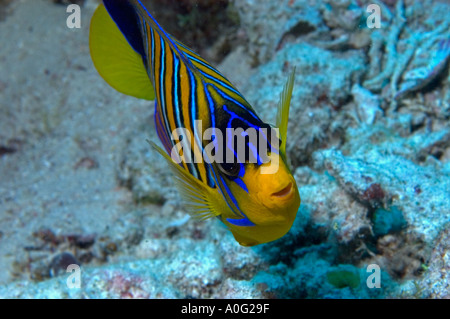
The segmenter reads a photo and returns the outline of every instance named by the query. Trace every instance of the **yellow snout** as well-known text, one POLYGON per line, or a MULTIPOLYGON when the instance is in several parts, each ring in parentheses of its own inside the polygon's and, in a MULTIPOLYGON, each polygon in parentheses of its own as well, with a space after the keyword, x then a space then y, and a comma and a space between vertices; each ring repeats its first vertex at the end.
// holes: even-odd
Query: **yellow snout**
POLYGON ((246 169, 246 173, 243 179, 248 187, 250 196, 254 204, 248 216, 255 224, 261 224, 266 225, 270 223, 292 223, 295 218, 298 209, 300 205, 300 198, 296 182, 286 165, 281 159, 279 155, 273 153, 269 155, 270 161, 257 167, 246 169))

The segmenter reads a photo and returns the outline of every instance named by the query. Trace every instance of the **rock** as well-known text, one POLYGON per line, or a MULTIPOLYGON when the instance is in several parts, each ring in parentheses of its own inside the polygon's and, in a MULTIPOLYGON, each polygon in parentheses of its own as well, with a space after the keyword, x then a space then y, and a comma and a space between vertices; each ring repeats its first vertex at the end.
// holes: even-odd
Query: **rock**
POLYGON ((376 118, 381 116, 383 112, 380 106, 380 101, 379 97, 373 94, 368 90, 362 87, 357 84, 354 84, 351 91, 357 107, 356 111, 358 115, 361 122, 369 125, 373 124, 376 120, 376 118))
POLYGON ((360 51, 349 51, 345 53, 335 53, 304 43, 300 43, 287 46, 276 55, 273 60, 262 66, 258 72, 250 78, 249 84, 244 90, 246 97, 263 119, 269 123, 275 123, 278 102, 284 85, 287 79, 288 72, 291 68, 296 67, 296 78, 291 103, 288 133, 287 149, 295 166, 308 162, 312 152, 319 148, 340 142, 343 130, 347 125, 348 120, 339 111, 351 96, 350 90, 353 84, 360 76, 365 68, 364 60, 360 51))
POLYGON ((319 3, 315 1, 295 0, 290 2, 290 5, 280 5, 280 3, 268 0, 259 0, 256 6, 254 0, 240 0, 232 2, 238 11, 242 28, 244 29, 248 39, 248 53, 255 60, 255 64, 260 64, 269 61, 280 47, 285 38, 291 35, 295 37, 303 36, 318 30, 324 30, 324 26, 322 20, 319 9, 319 3))

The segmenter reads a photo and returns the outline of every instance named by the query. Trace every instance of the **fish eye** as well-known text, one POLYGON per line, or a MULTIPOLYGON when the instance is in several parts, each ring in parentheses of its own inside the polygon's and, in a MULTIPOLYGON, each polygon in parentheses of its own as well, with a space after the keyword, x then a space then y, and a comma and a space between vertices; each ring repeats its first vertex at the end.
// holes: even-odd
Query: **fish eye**
POLYGON ((240 164, 236 162, 232 162, 234 163, 220 163, 218 166, 220 171, 226 175, 233 177, 237 177, 239 173, 240 169, 240 164))

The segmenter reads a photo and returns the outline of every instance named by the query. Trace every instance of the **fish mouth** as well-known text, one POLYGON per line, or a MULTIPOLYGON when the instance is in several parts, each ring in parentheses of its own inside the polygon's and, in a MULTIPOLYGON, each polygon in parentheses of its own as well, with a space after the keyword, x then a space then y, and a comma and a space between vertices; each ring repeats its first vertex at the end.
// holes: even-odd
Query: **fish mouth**
POLYGON ((293 192, 293 184, 291 181, 290 183, 279 191, 276 192, 271 194, 271 196, 281 199, 284 199, 289 197, 293 192))

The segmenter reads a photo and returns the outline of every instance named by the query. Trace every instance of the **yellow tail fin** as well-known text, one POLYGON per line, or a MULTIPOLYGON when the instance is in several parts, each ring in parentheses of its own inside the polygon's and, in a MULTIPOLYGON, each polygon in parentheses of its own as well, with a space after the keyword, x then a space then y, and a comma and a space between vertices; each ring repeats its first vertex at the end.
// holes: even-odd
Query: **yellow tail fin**
POLYGON ((108 13, 104 5, 102 3, 96 10, 91 20, 89 41, 91 57, 97 70, 106 82, 119 92, 139 98, 150 100, 154 100, 155 94, 153 86, 148 75, 140 54, 134 51, 125 38, 108 13))

